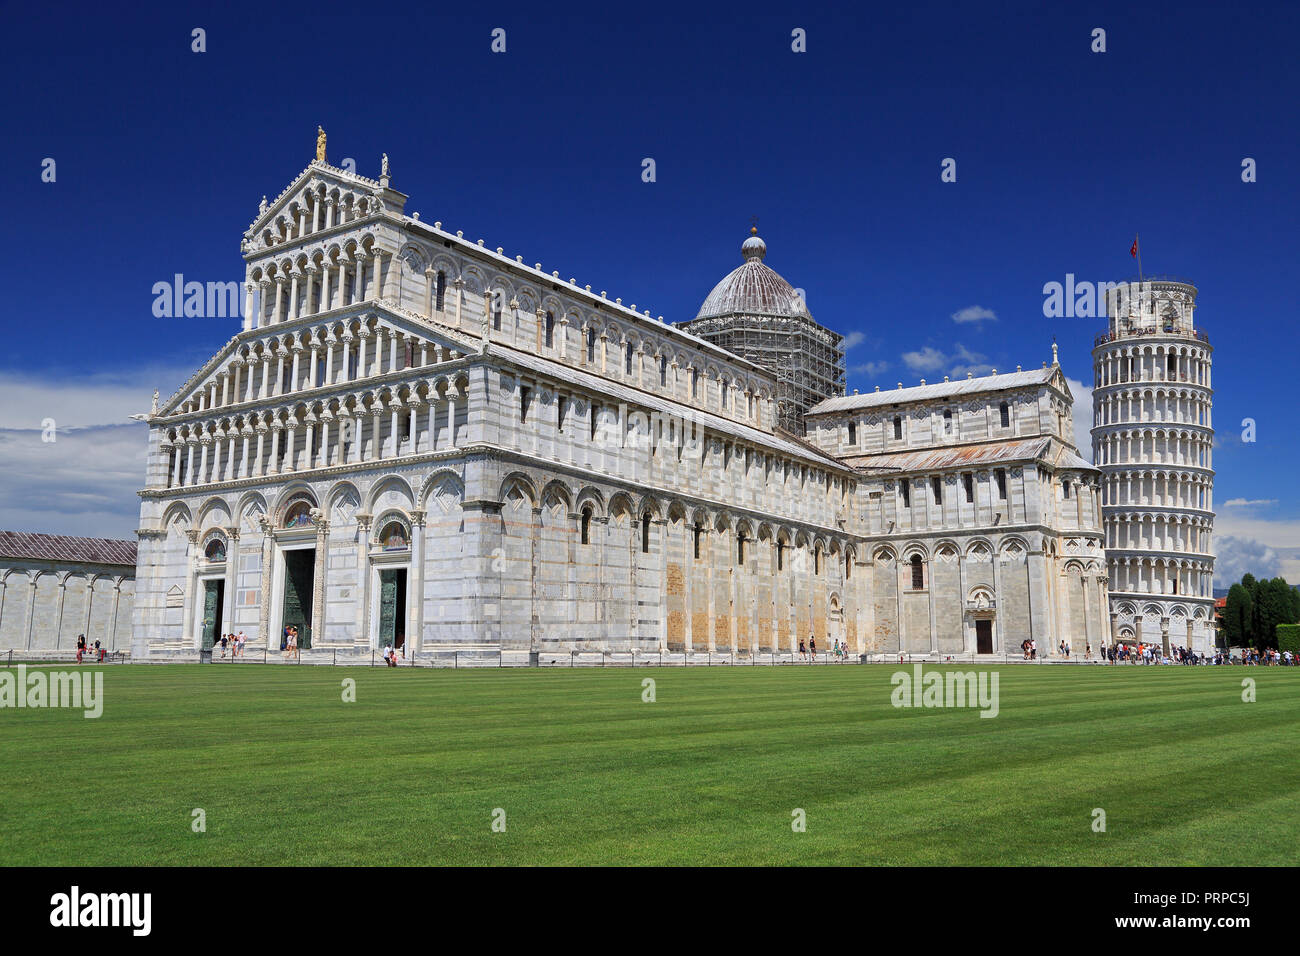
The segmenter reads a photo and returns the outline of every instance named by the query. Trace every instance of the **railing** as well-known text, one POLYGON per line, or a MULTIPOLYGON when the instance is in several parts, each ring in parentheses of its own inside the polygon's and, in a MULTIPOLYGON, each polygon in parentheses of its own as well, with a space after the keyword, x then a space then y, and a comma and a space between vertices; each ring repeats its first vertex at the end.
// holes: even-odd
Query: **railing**
POLYGON ((1114 333, 1105 333, 1097 336, 1094 341, 1094 347, 1124 338, 1158 336, 1172 336, 1200 341, 1208 345, 1209 341, 1208 334, 1202 329, 1184 330, 1179 330, 1169 326, 1149 326, 1139 329, 1124 330, 1114 333))

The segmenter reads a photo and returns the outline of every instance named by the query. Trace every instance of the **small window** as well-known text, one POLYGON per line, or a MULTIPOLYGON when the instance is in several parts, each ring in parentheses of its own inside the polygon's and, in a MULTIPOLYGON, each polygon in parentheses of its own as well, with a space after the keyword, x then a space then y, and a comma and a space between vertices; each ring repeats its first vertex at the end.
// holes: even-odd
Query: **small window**
POLYGON ((521 424, 526 422, 531 400, 531 393, 532 391, 530 387, 525 386, 520 388, 520 418, 521 424))
POLYGON ((594 329, 588 329, 587 336, 586 361, 589 364, 594 364, 595 357, 596 334, 594 329))
POLYGON ((1005 469, 997 469, 994 474, 997 487, 998 495, 999 500, 1005 500, 1007 496, 1006 481, 1006 474, 1005 469))
POLYGON ((1167 358, 1167 374, 1169 379, 1175 379, 1177 372, 1177 360, 1175 355, 1171 354, 1167 358))
POLYGON ((934 503, 937 505, 942 505, 942 480, 939 476, 932 477, 932 487, 934 503))
POLYGON ((441 271, 437 272, 436 289, 436 311, 440 312, 444 310, 444 305, 446 285, 446 275, 441 271))
POLYGON ((844 575, 846 580, 851 579, 852 567, 852 555, 846 552, 845 557, 845 568, 844 575))
POLYGON ((911 584, 912 590, 920 590, 924 589, 924 571, 922 559, 920 555, 913 555, 910 560, 911 574, 911 584))
POLYGON ((701 555, 701 542, 703 530, 698 522, 694 525, 693 532, 693 555, 695 560, 699 560, 701 555))
POLYGON ((999 407, 1000 425, 1002 428, 1006 428, 1010 427, 1010 416, 1008 403, 1002 402, 999 407))
POLYGON ((568 398, 560 394, 557 398, 557 432, 563 435, 566 414, 568 407, 568 398))
POLYGON ((698 399, 698 381, 699 373, 697 369, 691 369, 691 399, 698 399))
POLYGON ((965 492, 965 499, 967 503, 974 503, 973 477, 969 472, 963 476, 963 480, 965 492))
POLYGON ((633 368, 633 346, 631 343, 627 343, 625 349, 625 372, 627 375, 631 375, 633 368))
POLYGON ((814 561, 814 567, 813 572, 814 576, 820 575, 820 558, 821 552, 819 546, 813 551, 814 561))
POLYGON ((544 346, 549 349, 554 347, 554 317, 552 312, 548 311, 545 316, 544 323, 544 346))
POLYGON ((953 421, 952 410, 946 409, 943 414, 944 428, 945 434, 951 434, 953 421))
POLYGON ((224 562, 226 559, 226 547, 224 542, 218 539, 214 539, 207 547, 205 551, 205 559, 211 562, 224 562))
POLYGON ((590 408, 590 439, 594 442, 597 435, 599 406, 593 403, 590 408))
POLYGON ((661 356, 660 365, 660 387, 666 387, 666 382, 668 363, 668 358, 665 356, 661 356))
POLYGON ((590 528, 592 513, 590 508, 584 508, 581 514, 580 525, 580 538, 581 544, 585 545, 590 544, 590 528))
POLYGON ((903 508, 910 508, 910 483, 906 478, 900 482, 900 488, 902 496, 903 508))
POLYGON ((651 515, 648 512, 643 515, 642 521, 641 548, 642 553, 649 553, 650 547, 651 515))
POLYGON ((743 566, 745 561, 745 539, 742 532, 737 537, 737 565, 743 566))
POLYGON ((857 446, 857 439, 856 424, 851 421, 848 425, 848 442, 850 446, 857 446))
POLYGON ((777 570, 780 571, 784 569, 784 548, 785 546, 783 542, 778 541, 776 548, 777 570))
POLYGON ((1063 498, 1068 500, 1071 496, 1071 486, 1069 481, 1065 480, 1062 484, 1063 494, 1063 498))
POLYGON ((493 296, 492 309, 492 328, 497 331, 501 330, 502 299, 502 294, 498 289, 493 296))
POLYGON ((893 424, 894 440, 902 440, 903 436, 902 420, 900 416, 895 416, 893 420, 893 424))

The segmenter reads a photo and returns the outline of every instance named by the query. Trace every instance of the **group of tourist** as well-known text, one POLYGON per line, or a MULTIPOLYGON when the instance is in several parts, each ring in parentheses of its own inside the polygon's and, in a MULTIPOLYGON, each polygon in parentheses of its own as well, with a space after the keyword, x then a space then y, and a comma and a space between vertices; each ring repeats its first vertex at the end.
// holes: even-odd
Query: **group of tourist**
POLYGON ((228 634, 222 634, 219 641, 221 649, 220 657, 225 658, 228 648, 231 653, 231 658, 242 658, 244 655, 244 648, 247 640, 245 635, 242 631, 237 634, 232 633, 228 634))
MULTIPOLYGON (((390 644, 386 644, 383 650, 383 659, 388 667, 397 667, 399 654, 396 648, 390 644)), ((404 651, 402 655, 404 658, 404 651)))
MULTIPOLYGON (((817 650, 815 636, 810 635, 807 641, 800 639, 798 652, 800 659, 816 663, 817 650)), ((847 642, 842 642, 836 639, 832 642, 831 653, 832 659, 841 663, 847 661, 849 652, 847 642)))
POLYGON ((300 659, 299 638, 299 633, 296 625, 286 625, 283 629, 282 633, 281 648, 282 656, 291 659, 300 659))
POLYGON ((94 640, 93 645, 89 645, 84 634, 79 634, 77 639, 76 648, 76 661, 80 664, 83 660, 83 655, 89 651, 92 652, 93 657, 102 662, 104 658, 104 651, 99 640, 94 640))

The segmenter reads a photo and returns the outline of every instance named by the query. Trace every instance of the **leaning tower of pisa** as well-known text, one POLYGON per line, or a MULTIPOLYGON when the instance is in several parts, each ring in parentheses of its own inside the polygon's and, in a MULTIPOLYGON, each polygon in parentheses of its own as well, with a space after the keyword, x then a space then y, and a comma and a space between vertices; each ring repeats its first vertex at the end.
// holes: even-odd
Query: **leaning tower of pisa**
POLYGON ((1092 430, 1094 462, 1103 472, 1102 494, 1105 541, 1109 568, 1111 635, 1114 640, 1189 647, 1201 653, 1214 647, 1213 588, 1212 350, 1206 333, 1194 327, 1196 287, 1185 280, 1159 278, 1117 284, 1105 294, 1109 330, 1096 338, 1094 350, 1094 426, 1092 430))

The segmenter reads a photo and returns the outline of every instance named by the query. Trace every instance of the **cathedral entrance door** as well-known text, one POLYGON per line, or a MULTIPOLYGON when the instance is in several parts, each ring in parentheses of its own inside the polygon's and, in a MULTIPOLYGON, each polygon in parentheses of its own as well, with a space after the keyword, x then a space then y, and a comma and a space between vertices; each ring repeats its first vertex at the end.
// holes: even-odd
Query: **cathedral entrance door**
POLYGON ((314 580, 315 548, 289 550, 284 552, 285 575, 282 626, 293 626, 298 629, 298 648, 310 648, 312 644, 311 618, 314 580))
POLYGON ((993 621, 989 619, 977 619, 975 623, 977 650, 978 654, 993 654, 993 621))
POLYGON ((407 581, 407 569, 384 569, 379 572, 380 582, 379 647, 391 646, 400 651, 404 648, 406 635, 407 581))
POLYGON ((222 632, 222 613, 224 602, 224 580, 209 580, 204 582, 204 601, 202 635, 202 650, 211 650, 222 632))

